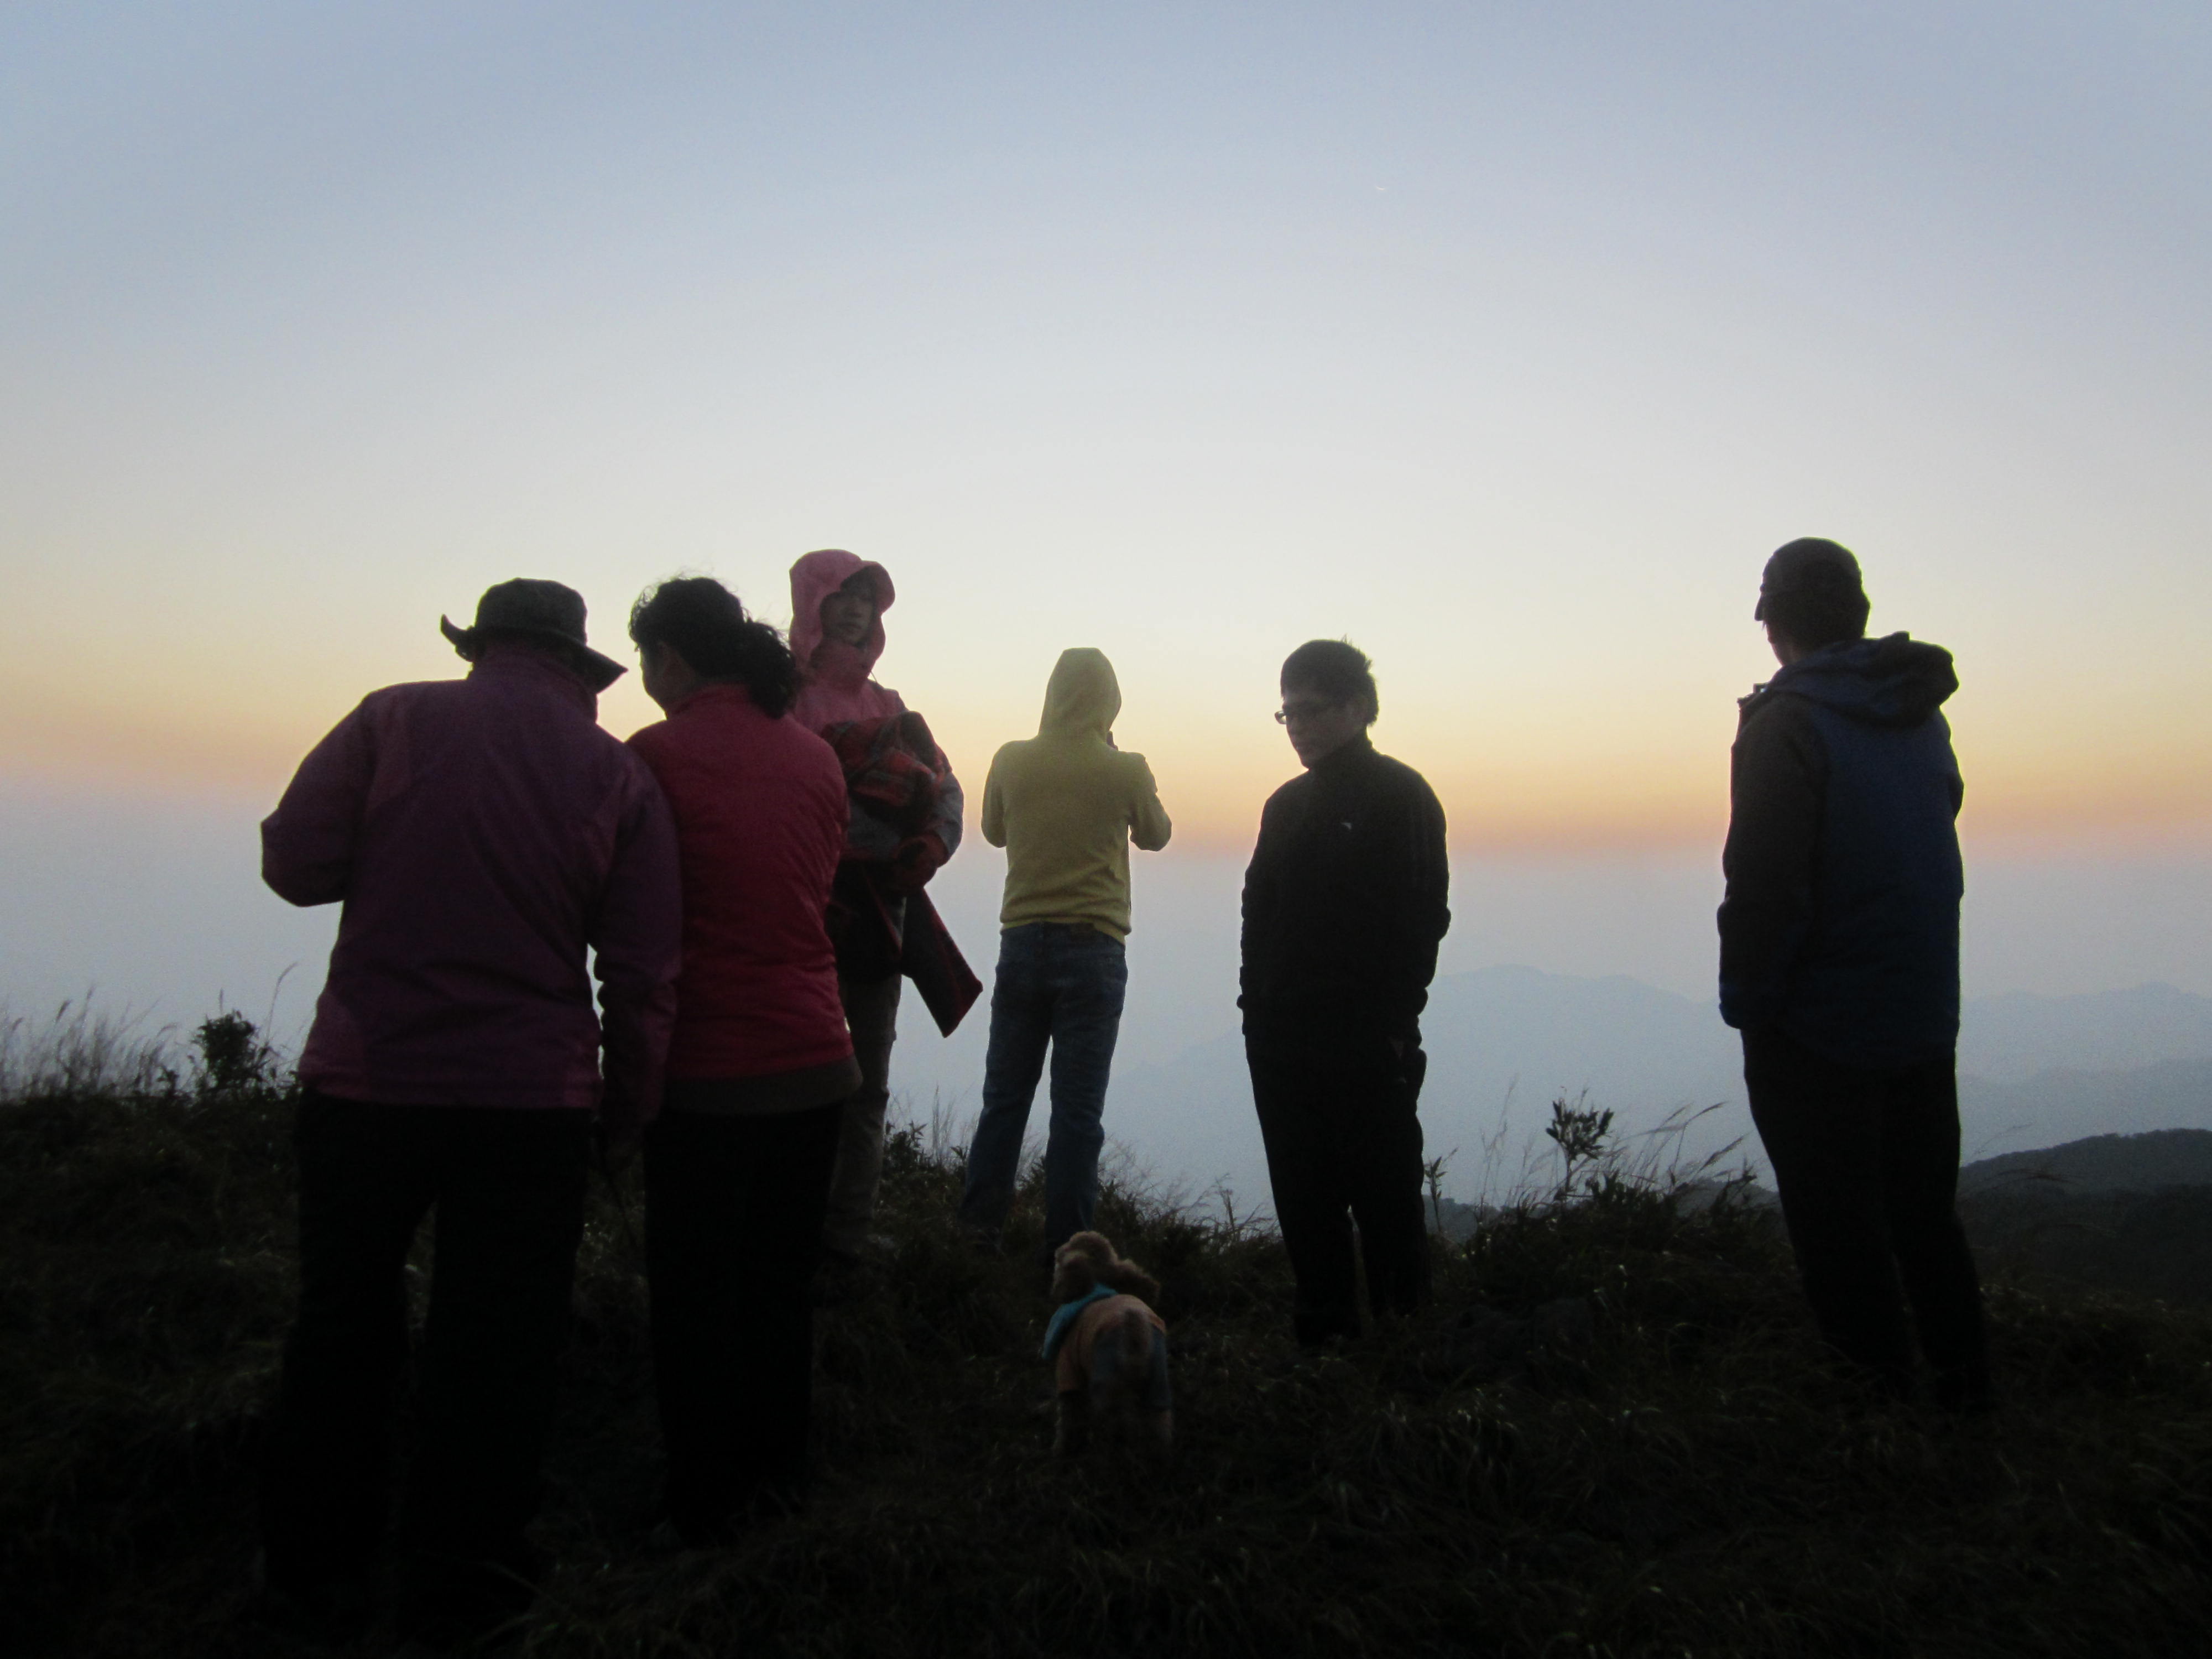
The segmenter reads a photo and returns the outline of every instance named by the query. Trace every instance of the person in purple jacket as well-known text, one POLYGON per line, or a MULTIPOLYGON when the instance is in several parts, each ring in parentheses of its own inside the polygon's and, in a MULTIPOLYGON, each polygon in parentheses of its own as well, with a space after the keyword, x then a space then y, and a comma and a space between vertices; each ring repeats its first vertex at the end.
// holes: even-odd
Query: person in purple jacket
POLYGON ((586 646, 581 597, 557 582, 518 579, 485 592, 471 629, 441 624, 471 670, 464 679, 396 685, 372 693, 307 756, 262 831, 264 880, 290 903, 343 905, 337 938, 299 1070, 300 1298, 264 1457, 261 1499, 265 1612, 314 1636, 342 1635, 368 1622, 387 1507, 386 1466, 392 1394, 409 1353, 404 1266, 418 1227, 434 1209, 436 1250, 420 1366, 419 1439, 399 1508, 399 1635, 433 1646, 461 1645, 511 1620, 532 1601, 532 1562, 522 1533, 531 1516, 579 1243, 595 1113, 610 1145, 634 1144, 658 1103, 681 946, 678 854, 669 810, 645 763, 596 723, 596 696, 623 670, 586 646), (593 1011, 586 952, 596 952, 599 1013, 593 1011))

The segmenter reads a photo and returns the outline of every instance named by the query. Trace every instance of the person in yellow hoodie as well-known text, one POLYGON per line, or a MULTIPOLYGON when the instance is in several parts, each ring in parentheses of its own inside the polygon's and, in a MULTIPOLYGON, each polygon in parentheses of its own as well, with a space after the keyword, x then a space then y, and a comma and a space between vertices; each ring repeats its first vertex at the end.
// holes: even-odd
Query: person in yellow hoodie
POLYGON ((1010 1209, 1025 1127, 1048 1047, 1051 1053, 1050 1123, 1046 1152, 1046 1255, 1092 1224, 1104 1100, 1127 984, 1124 943, 1131 922, 1127 845, 1154 852, 1166 847, 1172 829, 1144 757, 1115 749, 1110 730, 1122 702, 1113 666, 1098 649, 1066 649, 1051 674, 1038 736, 1005 744, 994 757, 984 790, 981 826, 986 840, 1008 852, 981 1113, 969 1158, 960 1218, 983 1240, 995 1243, 1010 1209))

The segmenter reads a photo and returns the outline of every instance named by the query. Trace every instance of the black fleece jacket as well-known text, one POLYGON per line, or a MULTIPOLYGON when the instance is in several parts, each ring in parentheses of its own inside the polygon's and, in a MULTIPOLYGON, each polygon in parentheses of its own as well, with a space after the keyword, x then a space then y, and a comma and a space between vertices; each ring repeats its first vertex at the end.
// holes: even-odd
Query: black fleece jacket
POLYGON ((1268 1042, 1350 1031, 1413 1036, 1449 919, 1444 814, 1432 790, 1413 769, 1376 752, 1364 734, 1279 789, 1267 801, 1243 893, 1242 1006, 1247 1036, 1268 1042))

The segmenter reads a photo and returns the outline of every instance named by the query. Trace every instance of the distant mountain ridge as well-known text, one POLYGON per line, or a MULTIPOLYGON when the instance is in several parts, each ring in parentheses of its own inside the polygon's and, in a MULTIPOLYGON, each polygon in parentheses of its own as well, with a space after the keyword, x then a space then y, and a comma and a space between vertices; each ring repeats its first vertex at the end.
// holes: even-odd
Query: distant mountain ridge
POLYGON ((2132 1069, 2179 1060, 2212 1060, 2212 1001, 2160 982, 2147 982, 2126 989, 2056 997, 2019 993, 1972 999, 1964 1008, 1960 1048, 1960 1073, 1993 1082, 2015 1082, 2057 1070, 2081 1073, 2132 1069))
POLYGON ((1960 1085, 1963 1147, 1969 1160, 1995 1156, 2027 1146, 2052 1147, 2087 1138, 2142 1135, 2166 1129, 2212 1129, 2212 1060, 2177 1060, 2110 1071, 2052 1070, 2018 1083, 1995 1083, 1962 1074, 1960 1085))
POLYGON ((2043 1149, 2008 1153, 1977 1161, 1961 1168, 1960 1181, 1961 1193, 2047 1191, 2082 1195, 2116 1193, 2150 1193, 2177 1187, 2212 1188, 2212 1132, 2197 1129, 2168 1129, 2134 1134, 2102 1134, 2043 1149))

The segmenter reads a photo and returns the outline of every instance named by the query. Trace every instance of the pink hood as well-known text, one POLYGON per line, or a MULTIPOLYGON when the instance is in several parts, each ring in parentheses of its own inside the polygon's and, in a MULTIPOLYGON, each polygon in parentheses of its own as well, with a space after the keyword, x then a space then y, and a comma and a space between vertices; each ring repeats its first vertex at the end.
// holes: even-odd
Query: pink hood
POLYGON ((839 722, 878 720, 906 712, 896 693, 877 684, 868 675, 886 645, 881 613, 894 601, 894 589, 884 568, 842 549, 811 551, 797 561, 791 571, 793 614, 789 639, 800 671, 800 688, 789 713, 804 728, 817 732, 839 722), (856 573, 866 571, 872 574, 878 598, 878 617, 867 637, 857 647, 823 637, 820 615, 822 602, 856 573))
POLYGON ((895 601, 895 587, 883 567, 842 549, 811 551, 799 558, 791 568, 793 617, 788 640, 804 679, 841 690, 855 690, 866 681, 887 642, 882 617, 895 601), (823 601, 861 571, 873 576, 878 614, 869 634, 858 647, 823 638, 819 612, 823 601))
MULTIPOLYGON (((880 720, 908 712, 897 692, 879 685, 868 676, 886 646, 882 615, 895 600, 895 590, 884 568, 842 549, 827 549, 804 554, 790 569, 793 615, 788 640, 800 670, 800 688, 788 713, 805 729, 819 733, 845 722, 880 720), (820 617, 823 600, 861 571, 872 575, 878 615, 867 636, 858 647, 823 638, 820 617)), ((930 826, 949 854, 959 846, 963 805, 962 789, 939 751, 940 779, 936 811, 930 826)), ((848 856, 860 855, 848 843, 848 856)))

